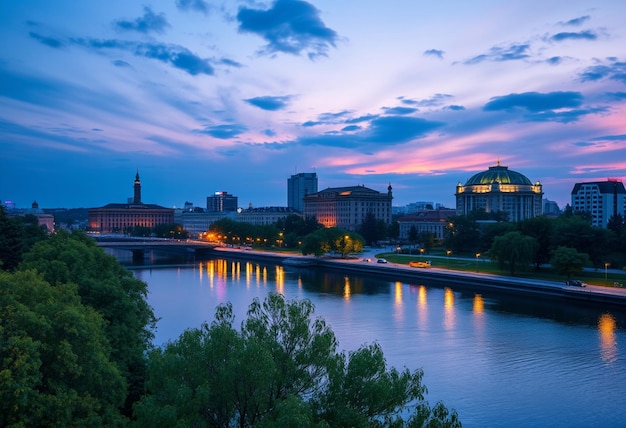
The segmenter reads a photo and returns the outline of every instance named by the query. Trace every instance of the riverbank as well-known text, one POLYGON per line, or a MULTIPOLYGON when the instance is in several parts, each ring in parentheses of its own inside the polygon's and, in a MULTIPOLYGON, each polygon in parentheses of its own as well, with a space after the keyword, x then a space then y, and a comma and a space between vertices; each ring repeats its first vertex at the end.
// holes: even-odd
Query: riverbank
MULTIPOLYGON (((583 287, 566 286, 563 282, 547 281, 452 270, 437 268, 420 269, 401 264, 391 263, 378 263, 364 262, 362 258, 356 259, 314 258, 282 253, 248 250, 243 250, 232 248, 217 247, 212 251, 225 257, 249 260, 270 261, 282 264, 285 259, 304 258, 316 260, 316 266, 326 269, 363 273, 399 280, 411 283, 425 281, 475 291, 487 290, 510 293, 519 293, 537 295, 583 302, 589 302, 626 307, 626 289, 605 287, 590 285, 583 287)), ((364 258, 374 257, 368 254, 364 258)))

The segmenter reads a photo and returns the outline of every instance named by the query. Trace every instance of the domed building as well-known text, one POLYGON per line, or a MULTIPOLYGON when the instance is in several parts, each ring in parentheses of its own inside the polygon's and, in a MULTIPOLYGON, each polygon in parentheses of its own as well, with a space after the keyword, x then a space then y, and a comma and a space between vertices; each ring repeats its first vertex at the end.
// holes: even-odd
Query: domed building
POLYGON ((498 161, 497 165, 491 167, 487 170, 474 175, 463 185, 459 182, 456 188, 456 215, 466 215, 477 209, 483 209, 487 212, 496 212, 501 211, 507 213, 509 221, 518 221, 542 215, 542 199, 543 195, 541 183, 538 181, 534 184, 523 174, 509 169, 498 161))

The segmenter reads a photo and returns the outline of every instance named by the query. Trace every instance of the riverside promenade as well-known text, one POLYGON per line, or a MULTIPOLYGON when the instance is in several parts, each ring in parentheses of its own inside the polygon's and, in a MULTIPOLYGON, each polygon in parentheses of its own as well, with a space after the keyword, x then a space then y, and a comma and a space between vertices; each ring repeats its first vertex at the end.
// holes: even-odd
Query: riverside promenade
POLYGON ((618 288, 590 285, 584 287, 566 286, 564 282, 547 281, 464 271, 450 270, 442 268, 414 268, 404 264, 389 263, 377 263, 373 250, 366 251, 356 259, 320 258, 275 252, 257 251, 223 247, 216 247, 212 252, 227 258, 233 258, 250 260, 269 261, 280 263, 287 259, 315 260, 315 267, 306 267, 314 269, 318 267, 386 278, 396 281, 400 280, 408 283, 425 282, 435 285, 447 286, 479 292, 483 290, 531 295, 546 296, 561 299, 622 307, 626 310, 626 288, 618 288), (365 262, 369 258, 371 262, 365 262))

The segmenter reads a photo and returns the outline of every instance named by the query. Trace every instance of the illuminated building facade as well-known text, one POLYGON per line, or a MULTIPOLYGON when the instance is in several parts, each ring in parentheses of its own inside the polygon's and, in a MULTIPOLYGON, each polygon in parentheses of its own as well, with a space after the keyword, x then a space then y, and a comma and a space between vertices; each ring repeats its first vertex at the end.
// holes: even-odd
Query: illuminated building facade
POLYGON ((541 215, 543 210, 542 201, 543 192, 541 183, 538 181, 534 184, 523 174, 510 170, 505 166, 501 166, 499 160, 497 165, 491 167, 487 170, 474 175, 463 185, 459 182, 456 188, 456 215, 466 215, 473 211, 482 209, 486 212, 504 212, 508 214, 508 220, 512 222, 519 221, 541 215))
POLYGON ((392 212, 391 206, 393 197, 391 185, 389 185, 387 193, 383 193, 361 186, 330 188, 308 195, 304 196, 304 217, 315 217, 317 221, 326 227, 337 227, 349 230, 356 230, 360 228, 368 213, 372 213, 377 220, 382 220, 387 224, 391 224, 392 212))
POLYGON ((300 215, 302 214, 293 208, 285 207, 261 207, 253 208, 251 207, 244 210, 239 210, 235 221, 243 222, 258 226, 263 225, 268 225, 273 224, 282 219, 290 215, 300 215))
POLYGON ((615 179, 609 179, 605 181, 576 183, 571 193, 571 205, 574 212, 588 212, 591 216, 592 226, 606 228, 610 218, 619 214, 624 218, 626 209, 626 190, 621 180, 615 179))
POLYGON ((316 173, 299 173, 291 176, 288 180, 288 207, 292 208, 302 213, 304 210, 304 196, 318 192, 318 179, 316 173))
POLYGON ((410 215, 404 216, 398 219, 399 227, 399 238, 405 240, 409 239, 411 228, 415 227, 417 233, 426 232, 432 233, 436 239, 443 239, 445 227, 449 218, 456 215, 456 211, 452 209, 438 209, 436 210, 422 210, 410 215))
POLYGON ((129 228, 137 226, 152 228, 159 225, 174 223, 174 210, 163 207, 153 204, 145 204, 141 202, 141 184, 138 172, 137 172, 134 183, 134 198, 125 204, 121 203, 111 203, 99 208, 95 208, 89 209, 89 231, 101 233, 124 233, 129 228))

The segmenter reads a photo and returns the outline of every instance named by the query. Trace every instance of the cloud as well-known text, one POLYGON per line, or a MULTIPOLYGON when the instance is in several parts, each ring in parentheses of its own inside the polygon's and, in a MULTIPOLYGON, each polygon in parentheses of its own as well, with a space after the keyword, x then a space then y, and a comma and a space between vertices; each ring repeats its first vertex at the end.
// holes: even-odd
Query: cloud
POLYGON ((436 49, 430 49, 425 51, 424 51, 423 55, 426 56, 433 56, 438 58, 443 59, 444 51, 436 49))
POLYGON ((33 32, 29 32, 29 36, 34 39, 47 46, 54 48, 60 48, 64 46, 64 42, 56 38, 49 37, 40 35, 40 34, 33 32))
POLYGON ((363 127, 356 125, 348 125, 341 129, 342 132, 351 132, 360 130, 363 127))
POLYGON ((354 118, 348 119, 344 122, 348 124, 353 124, 371 121, 372 120, 378 117, 378 115, 363 115, 365 116, 361 116, 354 118))
POLYGON ((626 100, 626 92, 609 92, 604 95, 610 100, 613 101, 619 101, 626 100))
POLYGON ((582 25, 582 24, 590 19, 590 16, 586 15, 576 18, 575 18, 565 22, 562 22, 561 25, 568 26, 577 26, 582 25))
POLYGON ((455 111, 461 111, 465 110, 465 108, 464 106, 456 105, 450 105, 444 108, 455 111))
POLYGON ((132 67, 128 62, 121 60, 115 60, 114 62, 113 60, 113 65, 117 67, 127 67, 132 68, 132 67))
POLYGON ((465 64, 476 64, 485 61, 491 61, 498 62, 516 60, 524 59, 529 57, 528 51, 530 46, 527 44, 513 44, 507 47, 492 47, 488 53, 479 55, 465 61, 465 64))
POLYGON ((203 0, 176 0, 176 5, 178 9, 185 11, 195 11, 200 12, 206 15, 210 10, 211 7, 209 3, 203 0))
POLYGON ((264 10, 241 7, 236 17, 239 22, 239 31, 257 34, 268 42, 264 49, 271 54, 279 52, 298 55, 306 51, 310 59, 320 56, 327 56, 328 47, 334 47, 338 37, 336 32, 325 25, 319 17, 319 11, 310 3, 300 0, 276 0, 270 9, 264 10))
POLYGON ((191 75, 205 74, 206 75, 214 75, 214 69, 207 59, 201 58, 182 46, 157 43, 141 43, 111 39, 100 40, 96 39, 75 38, 70 40, 73 44, 93 49, 117 49, 130 52, 135 56, 153 59, 169 64, 186 72, 191 75))
POLYGON ((597 81, 606 78, 618 81, 622 83, 626 84, 626 62, 621 62, 611 57, 608 65, 600 64, 588 67, 580 75, 580 80, 584 82, 587 81, 597 81))
POLYGON ((382 107, 383 111, 387 114, 396 115, 407 115, 415 112, 419 110, 418 109, 410 107, 406 107, 398 106, 396 107, 382 107))
POLYGON ((580 109, 574 109, 562 111, 546 111, 525 115, 525 119, 528 121, 539 122, 553 122, 568 123, 577 121, 582 117, 591 114, 605 113, 608 109, 604 107, 594 107, 596 108, 580 109))
POLYGON ((133 21, 123 20, 119 20, 115 22, 115 27, 120 30, 130 31, 134 31, 146 34, 153 32, 161 34, 170 26, 163 13, 156 15, 150 7, 144 6, 144 16, 137 18, 133 21))
POLYGON ((230 139, 238 136, 248 130, 245 126, 237 124, 225 124, 221 125, 216 125, 208 127, 202 130, 195 131, 195 132, 209 135, 215 138, 222 139, 230 139))
POLYGON ((496 111, 500 110, 511 111, 517 108, 521 108, 530 112, 542 112, 550 110, 558 109, 579 107, 582 103, 583 97, 580 92, 557 92, 547 93, 530 92, 522 93, 514 93, 507 95, 493 98, 482 108, 486 111, 496 111))
POLYGON ((274 111, 282 109, 286 107, 291 98, 290 96, 261 96, 256 98, 245 99, 244 101, 263 110, 274 111))
POLYGON ((558 42, 566 40, 595 40, 598 38, 597 34, 589 30, 584 31, 576 32, 562 32, 552 35, 549 40, 558 42))
POLYGON ((442 122, 431 121, 419 118, 403 116, 386 116, 382 117, 376 117, 370 121, 368 128, 356 129, 349 127, 343 127, 351 133, 344 133, 337 131, 316 136, 309 136, 300 138, 297 142, 303 145, 316 145, 349 148, 357 148, 362 149, 373 144, 385 146, 405 143, 416 139, 423 138, 436 129, 444 125, 442 122), (351 131, 359 131, 354 133, 351 131))
POLYGON ((528 93, 512 94, 504 96, 492 98, 483 108, 484 111, 504 111, 512 113, 518 110, 522 110, 526 112, 524 115, 524 121, 541 122, 551 122, 568 123, 578 121, 581 117, 592 114, 605 113, 608 109, 605 107, 600 107, 580 108, 583 102, 583 95, 579 92, 554 92, 548 93, 526 92, 528 93))
POLYGON ((546 61, 548 64, 553 65, 557 65, 562 63, 563 59, 563 57, 557 56, 553 56, 555 57, 548 58, 546 61))

